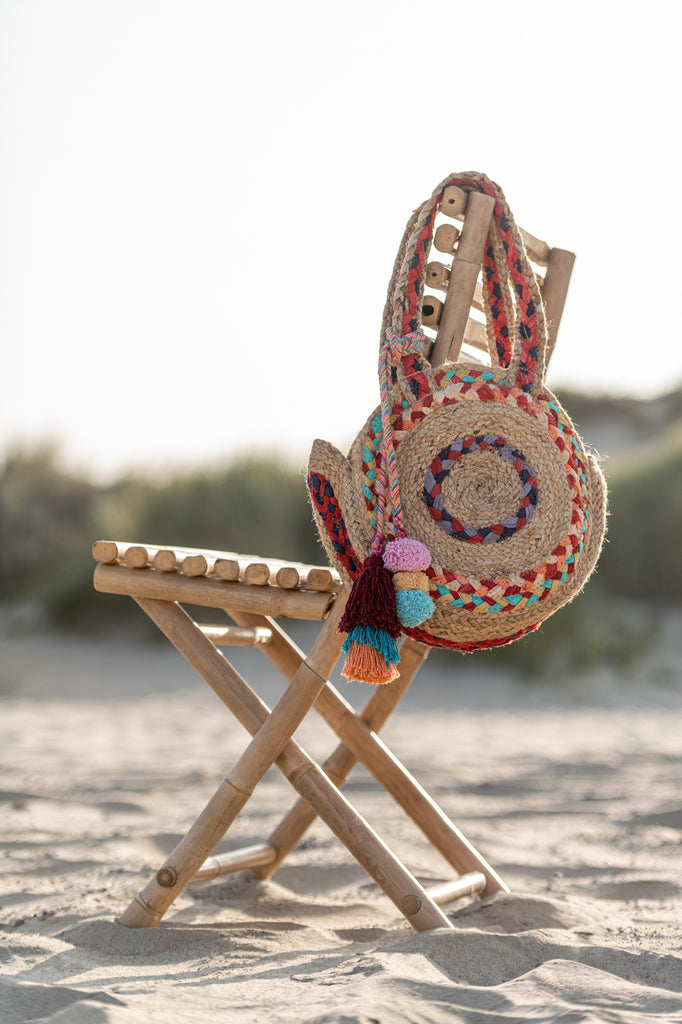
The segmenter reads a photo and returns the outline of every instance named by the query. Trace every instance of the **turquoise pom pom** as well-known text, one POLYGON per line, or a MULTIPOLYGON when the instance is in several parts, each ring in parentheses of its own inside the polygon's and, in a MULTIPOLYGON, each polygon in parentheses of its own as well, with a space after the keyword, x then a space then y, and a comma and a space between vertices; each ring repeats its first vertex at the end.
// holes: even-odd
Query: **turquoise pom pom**
POLYGON ((418 626, 431 617, 435 609, 434 604, 428 594, 421 590, 404 590, 396 592, 396 608, 398 618, 402 625, 408 627, 414 627, 418 626))

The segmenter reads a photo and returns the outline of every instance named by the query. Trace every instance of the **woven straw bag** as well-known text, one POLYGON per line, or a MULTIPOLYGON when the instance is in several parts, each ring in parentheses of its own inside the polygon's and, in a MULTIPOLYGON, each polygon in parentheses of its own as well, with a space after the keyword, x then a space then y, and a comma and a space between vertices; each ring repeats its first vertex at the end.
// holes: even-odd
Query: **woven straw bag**
POLYGON ((428 645, 468 652, 509 643, 528 633, 578 593, 595 566, 605 531, 606 493, 604 479, 594 458, 588 454, 570 419, 543 379, 547 332, 541 294, 521 238, 501 190, 482 174, 452 175, 441 184, 409 221, 389 288, 379 365, 382 400, 358 435, 346 458, 328 442, 315 441, 310 455, 308 484, 319 532, 331 560, 352 588, 341 627, 347 632, 345 675, 370 682, 388 682, 398 674, 397 638, 402 632, 428 645), (459 361, 432 368, 423 351, 429 346, 420 328, 425 269, 434 221, 446 185, 490 194, 496 201, 483 262, 484 299, 491 367, 459 361))

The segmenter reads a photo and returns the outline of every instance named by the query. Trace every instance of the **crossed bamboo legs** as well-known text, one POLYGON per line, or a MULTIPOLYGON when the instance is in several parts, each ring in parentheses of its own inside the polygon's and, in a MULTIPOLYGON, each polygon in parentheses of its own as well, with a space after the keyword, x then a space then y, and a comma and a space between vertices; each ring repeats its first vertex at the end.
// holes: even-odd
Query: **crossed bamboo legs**
MULTIPOLYGON (((396 685, 377 690, 359 718, 326 681, 337 660, 341 642, 336 631, 345 601, 338 598, 307 659, 275 624, 269 656, 292 682, 271 712, 177 603, 137 598, 141 607, 203 677, 254 738, 172 855, 119 919, 129 927, 154 926, 190 881, 242 867, 253 867, 261 877, 270 877, 318 814, 417 930, 452 926, 437 904, 470 892, 491 892, 507 888, 374 734, 399 701, 424 657, 419 645, 409 645, 404 652, 401 678, 396 685), (469 874, 429 895, 342 795, 335 784, 344 780, 358 759, 362 759, 387 789, 398 799, 450 863, 469 874), (221 858, 209 857, 274 761, 302 797, 265 844, 221 858), (338 732, 343 741, 325 764, 326 774, 291 737, 314 702, 338 732), (214 861, 216 868, 201 868, 214 861)), ((252 624, 261 617, 235 614, 236 621, 252 624)))

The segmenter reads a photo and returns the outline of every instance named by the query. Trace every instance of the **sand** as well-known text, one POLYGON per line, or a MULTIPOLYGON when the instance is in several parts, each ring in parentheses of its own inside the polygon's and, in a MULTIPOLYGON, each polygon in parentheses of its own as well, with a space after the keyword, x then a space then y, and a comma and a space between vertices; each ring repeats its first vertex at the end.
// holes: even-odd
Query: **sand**
MULTIPOLYGON (((464 900, 448 908, 456 929, 415 934, 330 832, 319 822, 269 883, 240 874, 189 887, 157 929, 132 931, 115 920, 187 828, 241 751, 247 736, 174 651, 127 637, 68 639, 44 631, 16 635, 3 639, 0 711, 2 881, 0 885, 0 1023, 44 1021, 82 1024, 185 1021, 338 1024, 436 1024, 447 1022, 603 1022, 682 1021, 681 853, 682 801, 680 790, 682 680, 675 675, 679 650, 665 672, 642 665, 636 677, 618 679, 609 672, 531 685, 470 667, 464 658, 429 663, 383 734, 388 743, 505 878, 513 893, 484 901, 464 900)), ((449 878, 449 868, 363 769, 357 769, 345 792, 424 883, 449 878)), ((263 840, 293 799, 289 784, 273 769, 220 849, 263 840)), ((333 743, 327 728, 311 715, 298 736, 312 754, 323 757, 333 743)), ((281 687, 267 671, 260 692, 272 702, 281 687)), ((266 659, 238 655, 260 677, 266 659)), ((352 688, 353 701, 362 701, 364 690, 352 688)))

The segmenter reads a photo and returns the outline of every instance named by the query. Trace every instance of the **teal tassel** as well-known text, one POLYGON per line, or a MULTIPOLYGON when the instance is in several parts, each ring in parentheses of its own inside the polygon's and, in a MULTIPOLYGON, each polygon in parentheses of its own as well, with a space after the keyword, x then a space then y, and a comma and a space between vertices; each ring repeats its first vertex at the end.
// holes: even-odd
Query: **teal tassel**
POLYGON ((366 647, 371 647, 378 651, 388 664, 398 664, 400 659, 398 648, 395 640, 386 630, 367 626, 355 626, 348 635, 342 646, 342 651, 347 654, 355 644, 361 644, 366 647))

